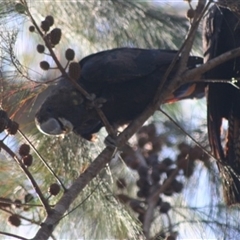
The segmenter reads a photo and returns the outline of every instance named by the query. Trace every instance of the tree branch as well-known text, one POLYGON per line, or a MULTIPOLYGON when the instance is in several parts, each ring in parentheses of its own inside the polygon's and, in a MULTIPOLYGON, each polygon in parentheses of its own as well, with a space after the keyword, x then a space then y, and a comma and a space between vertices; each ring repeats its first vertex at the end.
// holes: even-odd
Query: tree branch
MULTIPOLYGON (((107 146, 91 164, 84 173, 83 172, 58 202, 50 215, 47 216, 41 227, 33 239, 40 240, 49 238, 51 234, 64 214, 69 208, 78 195, 92 179, 96 177, 99 173, 111 159, 115 150, 107 146)), ((116 146, 119 147, 123 146, 128 139, 132 136, 155 111, 164 100, 172 91, 174 86, 176 88, 181 84, 188 82, 192 79, 198 74, 200 75, 225 61, 235 57, 240 56, 240 48, 238 48, 222 55, 217 58, 217 60, 214 59, 205 64, 198 68, 188 71, 181 76, 178 76, 171 80, 171 85, 166 89, 162 90, 163 84, 159 89, 156 94, 155 99, 137 119, 130 123, 128 127, 117 137, 116 142, 116 146)), ((156 195, 163 191, 164 187, 157 190, 156 195)), ((168 181, 172 181, 170 177, 166 182, 164 186, 167 186, 168 181)), ((173 178, 177 172, 172 175, 173 178)), ((152 197, 156 197, 155 193, 152 197)))

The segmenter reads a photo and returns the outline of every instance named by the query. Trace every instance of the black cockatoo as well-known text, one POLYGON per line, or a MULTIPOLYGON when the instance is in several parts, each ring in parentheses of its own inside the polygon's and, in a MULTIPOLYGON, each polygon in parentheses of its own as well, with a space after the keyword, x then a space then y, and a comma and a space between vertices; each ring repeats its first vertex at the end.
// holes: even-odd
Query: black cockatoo
MULTIPOLYGON (((78 82, 88 93, 93 94, 98 98, 102 98, 106 100, 101 109, 111 125, 116 128, 121 125, 128 123, 142 113, 143 111, 152 100, 159 84, 170 64, 176 55, 177 51, 165 50, 153 50, 130 48, 119 48, 101 52, 85 57, 79 62, 81 69, 81 74, 78 82)), ((89 100, 85 99, 66 79, 63 79, 64 83, 59 83, 55 90, 44 102, 36 114, 36 124, 41 131, 47 134, 54 135, 58 135, 66 133, 72 130, 75 133, 86 139, 91 140, 95 133, 99 131, 103 124, 94 108, 88 109, 89 100)), ((198 98, 204 96, 204 84, 197 84, 185 84, 175 91, 165 101, 166 103, 188 98, 198 98)), ((202 58, 192 56, 189 57, 187 67, 191 69, 202 63, 202 58)), ((176 65, 168 78, 172 78, 177 68, 176 65)))
MULTIPOLYGON (((240 203, 240 182, 239 178, 240 174, 240 91, 237 86, 240 86, 237 82, 236 87, 228 83, 212 83, 208 85, 207 99, 208 103, 208 128, 209 140, 212 151, 216 159, 218 159, 218 165, 222 180, 223 186, 223 191, 226 203, 229 205, 240 203), (222 145, 222 119, 224 118, 228 120, 228 132, 225 146, 222 145)), ((214 4, 209 10, 203 25, 203 35, 204 63, 222 54, 223 53, 240 46, 240 19, 236 14, 225 8, 221 8, 214 4)), ((234 78, 240 78, 240 57, 226 62, 213 69, 205 74, 206 79, 225 79, 230 81, 234 78)))

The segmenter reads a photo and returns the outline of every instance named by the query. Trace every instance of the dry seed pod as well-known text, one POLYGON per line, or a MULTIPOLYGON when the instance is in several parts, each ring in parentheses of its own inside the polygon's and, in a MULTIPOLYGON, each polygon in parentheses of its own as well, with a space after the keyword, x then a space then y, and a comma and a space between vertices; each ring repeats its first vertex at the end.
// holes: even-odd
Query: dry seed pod
POLYGON ((44 45, 38 44, 37 47, 37 51, 40 53, 44 53, 45 49, 44 45))
POLYGON ((162 150, 163 143, 162 140, 162 136, 157 136, 153 138, 152 139, 152 148, 151 153, 156 153, 162 150))
POLYGON ((143 177, 141 178, 140 179, 136 181, 136 185, 140 188, 148 188, 149 187, 149 183, 147 178, 143 177))
POLYGON ((29 29, 30 32, 34 32, 35 31, 35 27, 34 26, 30 26, 29 29))
POLYGON ((181 192, 184 186, 183 183, 179 182, 178 180, 174 180, 171 184, 172 188, 174 191, 174 192, 179 193, 181 192))
POLYGON ((174 163, 172 159, 168 158, 166 158, 161 162, 164 164, 168 167, 172 165, 174 163))
POLYGON ((162 202, 161 204, 160 211, 162 213, 167 213, 171 208, 171 207, 170 203, 166 202, 162 202))
POLYGON ((149 187, 147 188, 143 187, 145 188, 141 188, 137 193, 137 196, 140 198, 147 198, 149 195, 150 189, 149 191, 150 188, 149 187))
POLYGON ((75 80, 78 80, 80 76, 81 72, 81 69, 79 63, 75 62, 71 62, 69 65, 69 69, 68 71, 69 77, 75 80))
POLYGON ((10 216, 9 215, 8 222, 14 226, 18 227, 19 226, 21 225, 21 221, 18 215, 16 214, 14 214, 10 216))
POLYGON ((48 62, 46 61, 41 61, 40 63, 40 67, 44 70, 49 70, 50 66, 48 62))
POLYGON ((189 159, 194 160, 202 159, 200 158, 202 157, 204 152, 203 151, 201 148, 196 145, 194 147, 193 146, 189 152, 189 159))
POLYGON ((13 121, 12 121, 10 125, 7 129, 8 134, 13 135, 15 135, 16 134, 18 129, 19 129, 19 124, 17 122, 13 121))
POLYGON ((60 42, 61 38, 61 29, 57 28, 54 28, 50 33, 50 40, 52 45, 56 45, 60 42))
POLYGON ((65 57, 68 61, 72 61, 74 59, 75 55, 75 53, 73 49, 68 48, 65 52, 65 57))
POLYGON ((51 184, 48 190, 50 194, 55 196, 60 192, 60 188, 61 189, 59 184, 55 183, 53 184, 51 184))
POLYGON ((189 145, 183 142, 179 144, 178 147, 178 148, 183 155, 187 155, 189 153, 190 147, 189 145))
POLYGON ((54 20, 53 16, 49 15, 47 16, 46 16, 45 20, 49 22, 49 25, 50 27, 53 26, 54 22, 54 20))
POLYGON ((166 190, 162 193, 166 196, 171 197, 173 195, 174 191, 172 189, 168 189, 166 190))
POLYGON ((151 177, 154 182, 159 182, 160 178, 160 174, 157 168, 153 168, 152 170, 151 177))
POLYGON ((28 167, 32 165, 33 158, 31 154, 27 154, 29 155, 24 156, 22 160, 24 165, 28 167))
POLYGON ((30 146, 27 144, 22 144, 19 149, 19 152, 20 156, 25 156, 29 154, 30 150, 30 146))
POLYGON ((41 27, 43 31, 48 32, 50 28, 50 26, 49 21, 45 20, 41 22, 41 27))
POLYGON ((190 19, 194 18, 195 14, 195 10, 191 8, 189 9, 188 10, 186 14, 186 16, 189 20, 190 19))
POLYGON ((140 177, 146 177, 148 174, 148 167, 147 167, 143 165, 142 165, 140 166, 139 166, 137 170, 140 177))

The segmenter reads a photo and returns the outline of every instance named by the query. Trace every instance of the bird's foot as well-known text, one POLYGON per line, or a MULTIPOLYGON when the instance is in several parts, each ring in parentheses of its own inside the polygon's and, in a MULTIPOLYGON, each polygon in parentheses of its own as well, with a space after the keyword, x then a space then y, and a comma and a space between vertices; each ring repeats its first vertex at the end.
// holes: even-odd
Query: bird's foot
POLYGON ((104 143, 107 147, 116 148, 117 148, 116 140, 116 136, 110 135, 109 135, 105 138, 104 143))
POLYGON ((103 102, 104 104, 107 100, 103 98, 99 97, 101 98, 96 98, 96 95, 94 94, 90 94, 88 98, 86 98, 90 101, 88 101, 86 106, 88 110, 89 109, 93 109, 94 107, 99 108, 101 108, 103 106, 103 102))

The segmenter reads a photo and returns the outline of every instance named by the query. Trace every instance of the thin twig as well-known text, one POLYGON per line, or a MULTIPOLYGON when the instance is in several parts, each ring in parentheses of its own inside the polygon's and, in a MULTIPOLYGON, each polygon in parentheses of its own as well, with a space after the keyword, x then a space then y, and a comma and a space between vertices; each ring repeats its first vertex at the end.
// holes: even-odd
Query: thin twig
POLYGON ((46 212, 49 213, 51 212, 51 208, 48 203, 44 196, 43 195, 38 185, 32 175, 27 168, 13 151, 6 145, 5 145, 3 141, 0 141, 0 148, 6 151, 19 165, 21 169, 25 174, 28 178, 36 192, 45 209, 46 212))
POLYGON ((13 234, 6 232, 0 231, 0 234, 11 237, 23 240, 29 240, 26 238, 22 237, 18 235, 13 234))
POLYGON ((35 153, 45 166, 51 173, 56 179, 62 187, 65 190, 63 191, 67 191, 67 188, 66 188, 61 180, 56 174, 47 162, 41 155, 35 147, 31 142, 19 128, 18 131, 18 132, 31 147, 35 153))
MULTIPOLYGON (((238 47, 222 54, 215 58, 210 60, 206 63, 196 68, 189 70, 185 73, 179 78, 179 82, 182 84, 190 82, 196 81, 196 76, 199 76, 210 70, 223 63, 227 61, 240 56, 240 47, 238 47)), ((201 79, 198 80, 201 81, 201 79)))
POLYGON ((187 136, 200 148, 210 157, 216 160, 216 158, 207 150, 206 150, 204 146, 203 146, 197 141, 182 127, 173 119, 170 115, 160 108, 159 111, 163 113, 174 125, 178 128, 187 136))
MULTIPOLYGON (((29 222, 29 223, 34 224, 40 226, 41 222, 42 221, 36 221, 32 219, 26 217, 19 214, 17 214, 19 218, 29 222)), ((1 208, 1 211, 3 211, 11 215, 14 214, 15 214, 15 213, 7 209, 1 208)))

